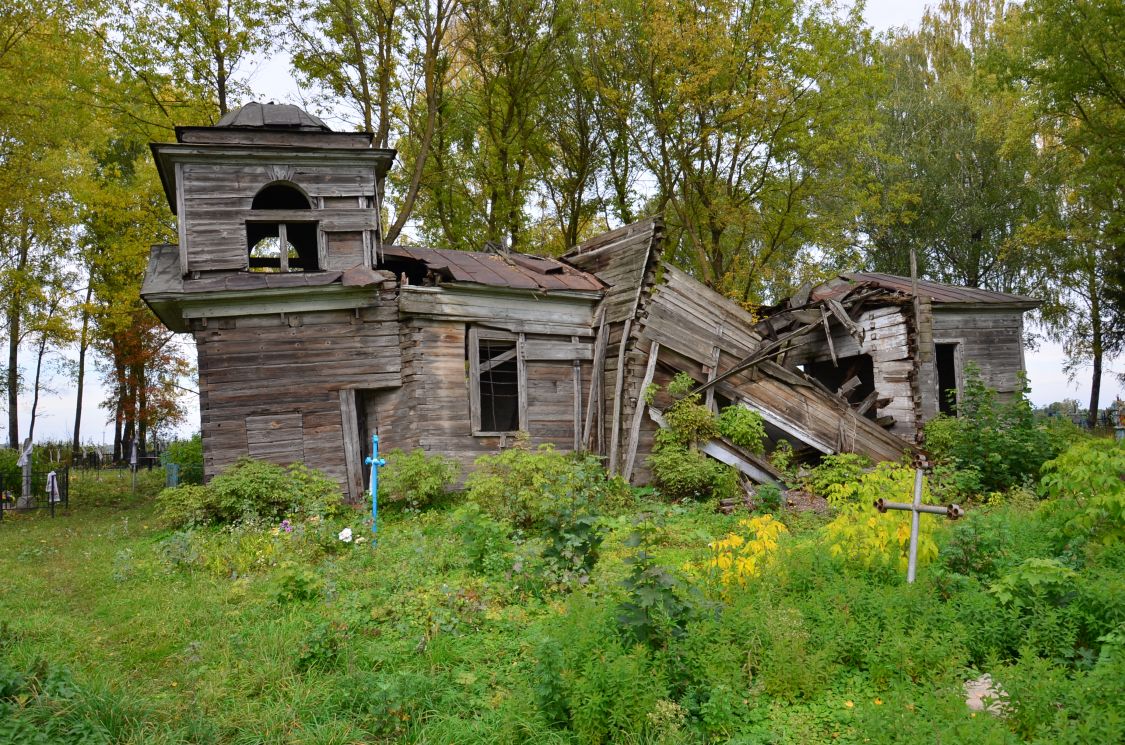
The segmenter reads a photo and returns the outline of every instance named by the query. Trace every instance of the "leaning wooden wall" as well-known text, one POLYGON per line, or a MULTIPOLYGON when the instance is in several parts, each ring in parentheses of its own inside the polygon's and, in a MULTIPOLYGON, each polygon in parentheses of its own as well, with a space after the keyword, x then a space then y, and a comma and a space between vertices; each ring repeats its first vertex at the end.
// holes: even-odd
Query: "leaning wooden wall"
POLYGON ((397 310, 392 293, 376 305, 362 309, 208 319, 205 327, 197 321, 194 330, 199 362, 201 422, 204 446, 205 474, 209 478, 244 455, 279 463, 303 461, 326 472, 347 488, 340 388, 371 390, 400 386, 401 382, 397 310))
POLYGON ((646 316, 658 269, 664 231, 662 218, 654 217, 609 232, 577 246, 564 256, 565 260, 584 271, 596 274, 608 287, 598 311, 601 356, 596 362, 601 384, 586 387, 587 395, 595 398, 593 407, 584 407, 584 418, 595 418, 585 428, 592 434, 584 444, 589 450, 607 456, 606 464, 613 473, 624 467, 625 451, 646 362, 645 349, 640 349, 640 319, 646 316))

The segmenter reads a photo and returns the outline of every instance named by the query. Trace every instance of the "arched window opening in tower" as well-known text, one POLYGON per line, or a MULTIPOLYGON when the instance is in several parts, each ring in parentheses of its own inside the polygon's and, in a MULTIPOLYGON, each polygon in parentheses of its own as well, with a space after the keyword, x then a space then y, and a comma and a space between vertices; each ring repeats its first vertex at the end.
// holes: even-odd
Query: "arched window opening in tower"
POLYGON ((276 219, 265 212, 288 212, 311 211, 309 200, 299 189, 289 184, 276 182, 265 186, 253 199, 252 210, 262 212, 262 220, 251 218, 246 224, 248 267, 251 272, 278 272, 315 271, 319 269, 318 256, 317 223, 302 216, 292 218, 276 219))

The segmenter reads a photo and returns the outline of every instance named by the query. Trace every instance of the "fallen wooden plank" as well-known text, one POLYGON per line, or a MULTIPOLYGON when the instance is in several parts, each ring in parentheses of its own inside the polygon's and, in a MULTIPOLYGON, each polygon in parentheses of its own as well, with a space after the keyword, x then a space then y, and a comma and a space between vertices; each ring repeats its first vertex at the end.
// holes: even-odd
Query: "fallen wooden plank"
POLYGON ((642 381, 626 447, 626 456, 622 474, 626 480, 631 482, 639 440, 640 429, 642 424, 645 407, 644 396, 653 379, 660 350, 660 343, 653 341, 650 346, 646 371, 642 381))
POLYGON ((600 399, 599 391, 602 378, 604 374, 604 367, 608 335, 608 328, 606 324, 604 308, 599 310, 597 324, 599 329, 595 344, 588 401, 582 437, 582 447, 588 451, 591 447, 591 441, 593 422, 597 415, 595 407, 599 405, 600 399))
POLYGON ((621 339, 619 343, 614 396, 613 414, 611 422, 610 445, 608 472, 612 475, 617 475, 618 451, 620 439, 620 422, 622 411, 622 400, 625 372, 625 358, 633 319, 625 319, 621 339))
POLYGON ((834 366, 838 367, 838 361, 832 336, 832 332, 829 321, 827 311, 822 305, 821 310, 821 317, 825 331, 828 346, 832 362, 834 366))
POLYGON ((841 397, 847 398, 850 393, 862 383, 862 382, 858 376, 853 376, 842 384, 836 392, 841 397))
POLYGON ((879 391, 873 391, 862 400, 855 410, 856 416, 862 416, 874 405, 875 405, 879 398, 879 391))

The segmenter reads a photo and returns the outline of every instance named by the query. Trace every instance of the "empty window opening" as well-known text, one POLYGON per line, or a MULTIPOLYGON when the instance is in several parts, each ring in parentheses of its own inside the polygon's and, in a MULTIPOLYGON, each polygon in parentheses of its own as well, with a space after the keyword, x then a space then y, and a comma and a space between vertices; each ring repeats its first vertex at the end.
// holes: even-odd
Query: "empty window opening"
POLYGON ((951 415, 955 414, 958 402, 957 343, 937 343, 935 346, 939 401, 939 411, 944 414, 951 415))
MULTIPOLYGON (((278 235, 262 237, 250 250, 250 271, 267 271, 272 268, 281 269, 281 240, 278 235)), ((295 246, 286 239, 285 245, 287 262, 290 266, 300 263, 300 256, 295 246)))
POLYGON ((252 205, 252 209, 284 210, 305 209, 310 209, 310 203, 303 193, 293 186, 282 183, 273 183, 266 186, 255 195, 252 205))
POLYGON ((517 358, 517 342, 513 340, 504 340, 481 338, 478 342, 480 420, 480 430, 486 432, 513 432, 520 429, 519 412, 519 372, 517 358))
MULTIPOLYGON (((256 272, 277 272, 314 271, 318 269, 318 247, 317 224, 303 217, 298 220, 271 221, 263 215, 263 220, 250 219, 246 226, 249 270, 256 272)), ((265 186, 255 197, 252 204, 252 210, 287 211, 310 211, 310 203, 303 193, 294 187, 283 183, 275 183, 265 186)))
MULTIPOLYGON (((854 404, 863 401, 876 390, 873 363, 871 356, 866 354, 838 358, 838 365, 833 365, 832 360, 811 362, 804 365, 804 371, 831 390, 835 392, 847 387, 843 394, 854 404), (854 377, 859 379, 858 385, 849 384, 854 377)), ((865 416, 872 419, 876 418, 876 406, 870 406, 865 412, 865 416)))

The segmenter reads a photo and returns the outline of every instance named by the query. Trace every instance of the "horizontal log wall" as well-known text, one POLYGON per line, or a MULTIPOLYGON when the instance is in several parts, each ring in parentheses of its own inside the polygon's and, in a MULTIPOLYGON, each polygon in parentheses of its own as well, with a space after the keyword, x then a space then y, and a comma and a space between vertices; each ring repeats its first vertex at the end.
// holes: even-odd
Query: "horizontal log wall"
MULTIPOLYGON (((366 399, 367 441, 374 427, 384 452, 397 447, 407 451, 417 448, 457 459, 465 476, 478 456, 499 451, 502 445, 510 446, 514 438, 472 435, 466 350, 467 323, 430 318, 408 318, 401 323, 402 388, 375 392, 366 399)), ((591 370, 589 339, 575 347, 571 336, 525 336, 528 435, 533 446, 550 443, 567 452, 574 448, 574 357, 579 357, 583 386, 588 382, 591 370)))
POLYGON ((367 390, 401 386, 400 340, 394 293, 387 293, 378 305, 355 311, 328 311, 213 319, 194 331, 199 361, 201 419, 206 476, 211 477, 243 455, 250 455, 281 464, 300 460, 324 471, 346 488, 341 409, 339 390, 345 387, 367 390))
MULTIPOLYGON (((245 269, 248 265, 246 225, 254 197, 263 187, 274 181, 283 180, 297 184, 312 200, 306 219, 318 221, 321 230, 354 232, 374 229, 377 217, 373 211, 365 208, 366 198, 375 195, 375 171, 373 166, 357 165, 292 166, 280 161, 276 163, 189 163, 181 166, 180 203, 179 219, 185 224, 181 234, 189 271, 225 271, 245 269)), ((334 268, 349 268, 359 261, 344 265, 347 261, 328 258, 334 268)))
POLYGON ((991 311, 986 309, 958 310, 937 305, 933 309, 933 338, 935 343, 957 342, 961 345, 962 364, 977 363, 984 383, 1002 394, 1009 394, 1016 389, 1017 374, 1025 369, 1022 333, 1022 311, 1008 309, 991 311))

